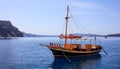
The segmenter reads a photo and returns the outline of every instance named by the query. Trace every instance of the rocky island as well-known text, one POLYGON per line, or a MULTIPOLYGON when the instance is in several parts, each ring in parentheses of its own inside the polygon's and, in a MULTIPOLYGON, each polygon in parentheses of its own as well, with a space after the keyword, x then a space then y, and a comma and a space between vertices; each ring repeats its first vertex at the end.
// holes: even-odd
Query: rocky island
POLYGON ((0 37, 23 37, 23 33, 22 32, 17 29, 19 28, 16 28, 16 27, 12 25, 10 21, 6 21, 0 20, 0 37))

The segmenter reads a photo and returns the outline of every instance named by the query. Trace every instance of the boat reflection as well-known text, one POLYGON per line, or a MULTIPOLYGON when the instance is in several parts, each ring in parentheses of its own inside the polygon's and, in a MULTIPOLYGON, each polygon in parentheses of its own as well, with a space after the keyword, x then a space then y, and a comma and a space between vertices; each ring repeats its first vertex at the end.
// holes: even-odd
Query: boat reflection
POLYGON ((71 62, 67 62, 69 61, 65 58, 56 58, 53 65, 53 69, 101 69, 101 55, 99 54, 94 54, 96 55, 86 56, 82 56, 78 58, 68 58, 72 61, 71 62))

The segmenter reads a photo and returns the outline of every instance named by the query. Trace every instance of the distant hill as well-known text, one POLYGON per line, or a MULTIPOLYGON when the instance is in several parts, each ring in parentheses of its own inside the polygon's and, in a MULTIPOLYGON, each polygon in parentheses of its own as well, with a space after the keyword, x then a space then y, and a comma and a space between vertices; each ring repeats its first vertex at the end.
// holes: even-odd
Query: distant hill
POLYGON ((42 37, 39 35, 28 33, 22 32, 24 37, 42 37))
POLYGON ((79 33, 75 33, 72 35, 76 35, 87 36, 92 37, 96 36, 99 37, 103 37, 105 35, 93 34, 83 34, 79 33))
POLYGON ((106 36, 110 37, 120 37, 120 33, 116 33, 118 34, 110 34, 106 36))
POLYGON ((42 37, 58 37, 60 35, 39 35, 42 37))
MULTIPOLYGON (((59 37, 59 35, 39 35, 28 33, 23 32, 24 37, 59 37)), ((94 37, 95 36, 100 37, 104 37, 104 35, 92 34, 83 34, 75 33, 72 35, 79 35, 84 37, 88 36, 89 37, 94 37)))
POLYGON ((0 20, 0 37, 23 37, 23 33, 22 32, 17 29, 19 28, 16 28, 16 27, 12 25, 10 21, 6 21, 0 20))
POLYGON ((27 33, 23 32, 24 37, 58 37, 58 35, 38 35, 30 33, 27 33))

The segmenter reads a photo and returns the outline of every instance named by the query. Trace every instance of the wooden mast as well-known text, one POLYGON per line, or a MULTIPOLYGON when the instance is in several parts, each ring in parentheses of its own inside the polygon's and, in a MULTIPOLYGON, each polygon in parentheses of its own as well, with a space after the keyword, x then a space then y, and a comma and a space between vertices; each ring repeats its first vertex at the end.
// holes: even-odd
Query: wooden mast
POLYGON ((67 38, 68 26, 68 17, 69 19, 68 15, 69 11, 69 6, 67 6, 67 13, 65 18, 66 20, 66 25, 65 32, 65 36, 64 47, 67 43, 67 39, 66 36, 67 38))

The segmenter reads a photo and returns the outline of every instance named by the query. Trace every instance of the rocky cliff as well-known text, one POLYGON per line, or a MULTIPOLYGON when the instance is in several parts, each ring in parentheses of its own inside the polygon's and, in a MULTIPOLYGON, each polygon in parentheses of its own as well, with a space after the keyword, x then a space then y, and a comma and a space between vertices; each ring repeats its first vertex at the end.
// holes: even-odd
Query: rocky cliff
POLYGON ((12 25, 10 21, 4 21, 0 20, 0 37, 23 37, 23 33, 18 30, 18 28, 16 28, 16 27, 12 25))

